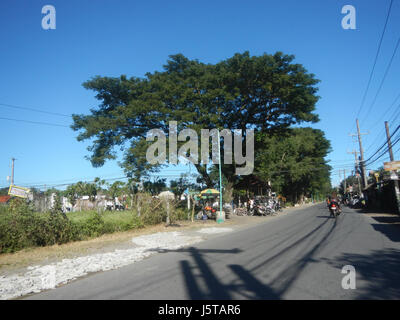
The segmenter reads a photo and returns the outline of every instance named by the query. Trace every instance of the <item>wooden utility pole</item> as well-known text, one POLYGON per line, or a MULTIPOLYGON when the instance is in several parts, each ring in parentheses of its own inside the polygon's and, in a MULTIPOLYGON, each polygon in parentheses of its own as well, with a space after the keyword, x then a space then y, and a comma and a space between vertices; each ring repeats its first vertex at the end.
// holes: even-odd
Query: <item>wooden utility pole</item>
POLYGON ((360 152, 360 164, 362 177, 363 187, 366 188, 368 183, 367 181, 366 174, 366 170, 364 160, 364 151, 362 146, 362 142, 358 119, 356 119, 357 127, 357 131, 359 144, 360 152))
POLYGON ((11 185, 14 185, 14 163, 16 159, 14 158, 10 159, 12 160, 12 164, 11 175, 11 185))
MULTIPOLYGON (((390 157, 390 162, 394 161, 394 157, 392 148, 391 139, 389 131, 388 121, 385 121, 385 125, 387 138, 388 149, 390 157)), ((400 193, 399 184, 398 180, 394 180, 395 193, 397 205, 398 212, 400 215, 400 193)), ((393 171, 393 172, 397 179, 397 175, 396 171, 393 171)))
MULTIPOLYGON (((353 152, 346 152, 349 154, 354 154, 355 158, 355 174, 357 177, 358 184, 360 196, 361 196, 362 192, 361 187, 360 179, 357 173, 358 170, 357 170, 359 162, 357 155, 359 153, 355 150, 351 151, 353 152)), ((354 193, 354 190, 353 191, 354 193)))
POLYGON ((344 168, 344 194, 346 194, 346 190, 347 186, 346 181, 346 171, 344 168))
POLYGON ((350 136, 355 136, 359 139, 358 140, 360 151, 360 159, 359 163, 361 174, 363 187, 366 188, 367 186, 368 181, 367 181, 365 165, 364 158, 364 152, 362 144, 362 140, 361 136, 364 135, 369 134, 367 133, 360 133, 359 121, 360 120, 356 119, 357 130, 357 134, 350 134, 350 136))
POLYGON ((386 131, 387 139, 388 148, 390 157, 390 161, 394 161, 394 156, 393 154, 391 141, 390 134, 389 130, 388 121, 385 121, 385 127, 386 131))

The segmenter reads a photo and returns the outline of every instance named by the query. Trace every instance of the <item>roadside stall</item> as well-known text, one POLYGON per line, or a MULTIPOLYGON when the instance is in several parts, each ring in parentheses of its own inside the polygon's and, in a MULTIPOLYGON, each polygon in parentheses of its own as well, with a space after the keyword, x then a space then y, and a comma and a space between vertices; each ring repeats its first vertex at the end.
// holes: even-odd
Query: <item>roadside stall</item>
POLYGON ((199 204, 201 208, 197 215, 197 219, 216 219, 217 213, 219 209, 219 204, 218 200, 220 192, 215 189, 205 189, 200 192, 199 197, 199 204))

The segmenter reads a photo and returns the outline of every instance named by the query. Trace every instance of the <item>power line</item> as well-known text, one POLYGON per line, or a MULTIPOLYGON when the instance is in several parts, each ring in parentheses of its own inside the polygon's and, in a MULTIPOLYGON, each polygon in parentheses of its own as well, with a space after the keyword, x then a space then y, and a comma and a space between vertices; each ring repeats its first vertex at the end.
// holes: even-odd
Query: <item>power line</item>
POLYGON ((26 123, 35 124, 45 125, 52 126, 63 127, 70 128, 70 126, 58 124, 46 122, 40 122, 27 120, 17 119, 12 118, 0 117, 1 120, 5 120, 18 122, 22 122, 26 123))
MULTIPOLYGON (((395 109, 392 115, 389 119, 390 120, 388 121, 394 125, 397 123, 395 123, 397 119, 400 115, 400 103, 397 107, 397 109, 395 109)), ((368 151, 370 150, 372 146, 374 146, 377 141, 385 138, 386 134, 385 130, 384 130, 379 134, 378 134, 374 140, 368 147, 366 151, 368 151)), ((394 105, 395 105, 396 100, 400 97, 400 93, 398 96, 392 104, 390 108, 389 109, 394 105)), ((372 127, 374 128, 376 125, 376 124, 372 127)), ((383 118, 382 116, 380 120, 383 118)))
POLYGON ((66 117, 71 118, 71 115, 68 115, 60 113, 47 111, 35 108, 19 106, 15 105, 0 103, 0 106, 3 106, 11 108, 18 109, 26 110, 41 113, 48 114, 58 116, 66 117))
MULTIPOLYGON (((370 129, 371 130, 375 128, 383 119, 386 115, 392 108, 394 106, 395 106, 397 101, 400 97, 400 93, 399 93, 394 100, 390 106, 382 115, 373 125, 370 129)), ((397 110, 396 108, 394 113, 396 113, 396 109, 397 110)), ((400 105, 398 105, 398 109, 400 106, 400 105)))
POLYGON ((376 65, 377 61, 380 51, 382 43, 386 29, 390 14, 393 2, 393 0, 391 0, 386 19, 384 26, 383 32, 382 32, 378 47, 373 65, 373 67, 370 73, 370 74, 367 86, 363 96, 361 104, 357 113, 356 117, 357 119, 359 115, 365 102, 366 97, 371 83, 372 78, 376 65))
POLYGON ((372 147, 379 141, 383 140, 384 136, 385 136, 385 132, 383 131, 379 133, 378 134, 375 138, 373 142, 367 147, 365 153, 369 152, 372 147))
POLYGON ((399 111, 398 109, 397 114, 395 113, 393 113, 393 117, 391 119, 393 124, 395 122, 400 115, 400 104, 399 106, 399 111))
POLYGON ((400 37, 399 37, 393 53, 389 63, 386 69, 383 77, 379 87, 373 100, 363 120, 365 120, 368 116, 374 105, 381 90, 386 79, 388 73, 390 69, 394 58, 400 43, 400 37))
MULTIPOLYGON (((89 176, 91 177, 78 178, 74 178, 58 180, 49 181, 29 182, 19 182, 20 184, 25 185, 51 185, 65 183, 69 182, 73 183, 73 181, 88 181, 93 180, 97 178, 101 178, 98 176, 89 176)), ((103 175, 103 177, 110 177, 115 176, 122 173, 115 172, 117 173, 115 173, 103 175)), ((103 180, 105 179, 100 179, 103 180)))
MULTIPOLYGON (((371 156, 366 160, 364 161, 367 162, 377 154, 381 149, 385 147, 385 144, 386 146, 388 142, 386 140, 385 143, 371 156)), ((391 135, 390 138, 394 137, 394 136, 399 129, 400 127, 399 125, 391 135)))
MULTIPOLYGON (((389 148, 388 146, 378 157, 369 163, 367 164, 370 165, 374 163, 385 155, 387 155, 387 150, 388 152, 389 148)), ((397 144, 400 141, 400 137, 398 138, 392 143, 392 147, 397 144)))

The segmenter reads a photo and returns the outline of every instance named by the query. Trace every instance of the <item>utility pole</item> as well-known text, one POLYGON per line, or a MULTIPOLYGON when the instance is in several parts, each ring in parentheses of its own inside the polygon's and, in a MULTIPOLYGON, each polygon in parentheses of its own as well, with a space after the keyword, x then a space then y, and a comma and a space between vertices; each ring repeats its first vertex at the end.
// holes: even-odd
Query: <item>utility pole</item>
POLYGON ((346 186, 347 188, 346 181, 346 171, 344 168, 344 195, 346 195, 346 186))
POLYGON ((218 131, 218 145, 219 163, 219 189, 220 207, 220 211, 219 216, 217 219, 217 223, 221 223, 224 222, 224 218, 222 215, 222 183, 221 162, 221 156, 220 141, 220 137, 219 128, 218 131))
POLYGON ((362 145, 362 141, 360 132, 359 123, 358 119, 356 119, 357 127, 357 131, 359 144, 360 150, 360 163, 362 178, 363 183, 363 187, 366 188, 368 183, 367 181, 366 174, 366 170, 364 160, 364 151, 362 145))
POLYGON ((364 188, 368 187, 367 186, 368 181, 367 181, 365 165, 364 160, 364 152, 362 144, 362 140, 361 136, 363 135, 370 134, 368 133, 360 133, 359 121, 360 120, 356 119, 357 130, 357 134, 350 134, 350 136, 356 136, 358 139, 359 146, 360 152, 360 159, 359 163, 362 179, 362 183, 364 188))
POLYGON ((16 159, 14 158, 10 159, 12 160, 12 164, 11 175, 11 179, 10 183, 11 181, 11 186, 14 185, 14 163, 16 159))
POLYGON ((358 163, 359 163, 357 155, 359 153, 355 150, 351 151, 353 152, 346 152, 349 154, 354 154, 355 158, 355 173, 357 177, 359 189, 360 197, 362 193, 361 187, 359 175, 357 173, 358 163))
MULTIPOLYGON (((394 157, 392 149, 392 147, 389 130, 388 122, 386 121, 385 120, 385 124, 387 139, 388 148, 391 162, 394 161, 394 157)), ((400 195, 399 184, 398 180, 394 180, 395 193, 397 204, 398 212, 400 215, 400 195)), ((397 179, 397 175, 396 171, 393 171, 393 172, 396 176, 397 179)))

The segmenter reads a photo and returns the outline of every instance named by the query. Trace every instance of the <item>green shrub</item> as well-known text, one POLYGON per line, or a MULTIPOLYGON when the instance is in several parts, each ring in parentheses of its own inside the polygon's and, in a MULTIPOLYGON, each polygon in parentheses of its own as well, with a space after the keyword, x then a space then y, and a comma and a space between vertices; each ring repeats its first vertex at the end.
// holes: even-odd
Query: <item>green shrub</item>
POLYGON ((171 213, 171 223, 182 220, 187 220, 188 218, 188 213, 187 208, 176 207, 171 213))
MULTIPOLYGON (((123 211, 107 211, 100 214, 94 211, 71 212, 66 215, 52 209, 52 212, 42 213, 35 212, 24 199, 12 199, 8 206, 0 206, 0 253, 5 253, 14 252, 28 247, 43 246, 59 244, 96 237, 108 233, 112 233, 118 231, 125 231, 150 225, 158 224, 166 221, 167 216, 165 203, 148 195, 144 195, 137 201, 140 201, 140 217, 137 210, 123 211)), ((177 206, 172 201, 170 204, 170 219, 171 223, 181 220, 187 219, 187 212, 185 207, 177 206)))
POLYGON ((28 210, 24 212, 17 210, 13 210, 13 212, 3 213, 0 219, 0 253, 13 252, 27 247, 52 245, 57 244, 61 244, 80 239, 78 230, 71 222, 60 215, 56 215, 48 213, 35 213, 28 210))
POLYGON ((140 218, 141 220, 144 225, 153 225, 161 223, 166 221, 167 214, 163 207, 159 208, 154 209, 156 210, 147 210, 143 213, 141 214, 140 218))
POLYGON ((78 224, 77 225, 81 234, 85 237, 96 237, 100 235, 104 234, 107 227, 104 221, 101 216, 96 212, 94 212, 90 214, 89 218, 82 222, 78 224))

